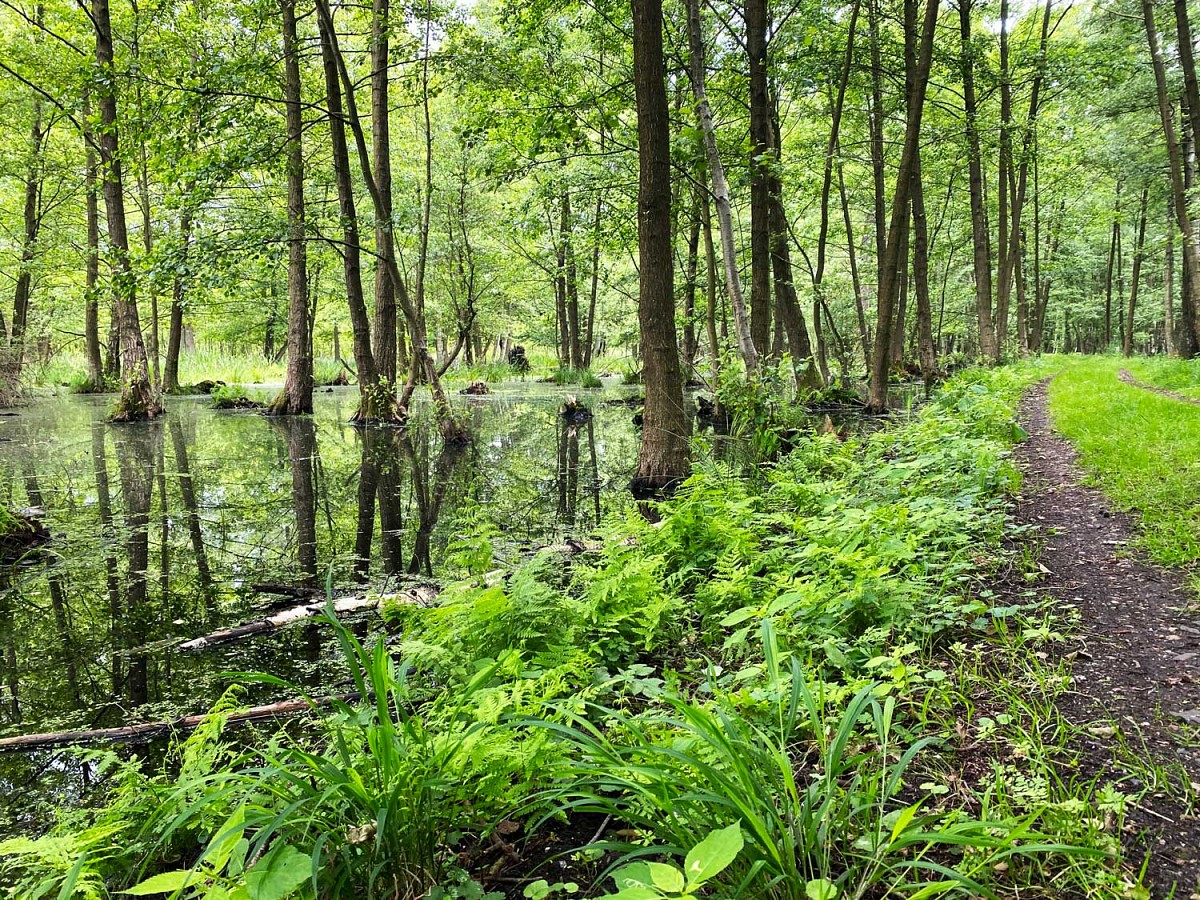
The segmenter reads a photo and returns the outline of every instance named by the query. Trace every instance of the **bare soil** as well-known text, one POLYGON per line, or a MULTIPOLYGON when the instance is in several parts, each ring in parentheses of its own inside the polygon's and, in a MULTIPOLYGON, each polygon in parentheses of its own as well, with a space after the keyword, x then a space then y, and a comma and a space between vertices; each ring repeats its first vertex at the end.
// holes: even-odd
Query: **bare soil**
POLYGON ((1119 781, 1121 789, 1133 795, 1145 791, 1128 813, 1124 837, 1128 861, 1136 869, 1148 853, 1147 883, 1155 897, 1200 898, 1200 810, 1188 801, 1200 792, 1200 620, 1184 577, 1150 563, 1130 547, 1137 534, 1135 521, 1113 510, 1100 492, 1085 485, 1071 445, 1053 433, 1048 420, 1045 381, 1026 395, 1019 416, 1029 436, 1013 453, 1025 480, 1014 514, 1020 524, 1037 526, 1044 542, 1039 561, 1047 572, 1039 587, 1060 604, 1077 607, 1082 617, 1072 640, 1074 687, 1059 703, 1065 719, 1082 729, 1072 748, 1077 755, 1076 778, 1119 781), (1164 768, 1173 783, 1146 784, 1147 767, 1137 762, 1150 760, 1164 768))

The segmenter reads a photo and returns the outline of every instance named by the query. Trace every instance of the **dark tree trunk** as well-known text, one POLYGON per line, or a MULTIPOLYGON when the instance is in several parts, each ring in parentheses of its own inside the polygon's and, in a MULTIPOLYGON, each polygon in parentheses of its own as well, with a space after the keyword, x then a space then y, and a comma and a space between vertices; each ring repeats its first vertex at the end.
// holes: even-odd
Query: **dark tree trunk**
POLYGON ((366 307, 361 275, 360 235, 357 216, 338 70, 328 22, 320 17, 318 22, 321 33, 321 49, 328 107, 333 166, 337 187, 339 211, 343 232, 343 245, 340 251, 343 261, 344 279, 352 330, 352 348, 356 366, 360 397, 359 407, 352 420, 364 424, 395 421, 397 417, 394 407, 394 395, 386 385, 381 385, 372 350, 370 318, 366 307))
POLYGON ((133 421, 154 418, 161 413, 160 399, 150 379, 147 354, 141 331, 136 298, 136 282, 130 259, 119 146, 116 83, 113 68, 114 50, 108 0, 92 0, 91 15, 96 41, 96 60, 98 71, 100 125, 98 143, 103 175, 103 185, 108 225, 108 242, 115 256, 114 295, 114 312, 120 343, 121 396, 113 416, 115 421, 133 421))
POLYGON ((303 131, 302 102, 294 0, 280 0, 282 19, 284 82, 286 110, 286 141, 288 244, 289 248, 288 285, 287 366, 283 390, 268 411, 276 415, 296 415, 312 413, 313 372, 312 349, 308 305, 308 281, 305 225, 303 131))
POLYGON ((876 411, 886 409, 889 352, 894 305, 902 270, 907 268, 906 262, 900 254, 909 217, 914 162, 917 158, 924 104, 929 79, 938 6, 938 0, 927 0, 911 90, 908 96, 905 134, 891 211, 883 272, 884 278, 878 293, 876 329, 868 406, 876 411))
POLYGON ((168 335, 168 342, 163 373, 164 390, 170 392, 179 390, 179 360, 182 342, 183 324, 183 312, 188 282, 188 269, 192 224, 192 213, 190 208, 185 208, 181 214, 180 225, 180 256, 173 282, 168 335))
POLYGON ((85 284, 85 349, 88 365, 88 382, 92 390, 101 390, 105 383, 105 375, 102 357, 99 324, 99 219, 96 156, 94 146, 94 136, 90 129, 91 112, 89 95, 85 92, 84 100, 85 190, 87 253, 85 284))
POLYGON ((1000 348, 997 343, 992 303, 990 231, 988 227, 979 132, 977 104, 974 81, 974 49, 972 43, 972 0, 960 0, 959 5, 961 48, 961 66, 967 143, 973 250, 973 263, 976 297, 976 309, 981 356, 997 362, 1000 357, 1000 348))
POLYGON ((768 0, 745 0, 744 10, 749 77, 750 128, 750 173, 751 189, 750 212, 751 279, 750 302, 751 336, 759 356, 767 353, 771 330, 770 251, 770 188, 771 102, 768 85, 767 38, 769 14, 768 0))
MULTIPOLYGON (((371 108, 373 151, 375 163, 375 176, 384 214, 390 220, 392 213, 392 177, 390 161, 389 84, 389 0, 374 0, 372 18, 371 63, 371 108)), ((387 387, 389 393, 394 392, 397 376, 397 339, 398 327, 395 290, 385 266, 378 259, 375 266, 375 302, 372 353, 379 378, 387 387)), ((376 251, 391 240, 390 231, 378 222, 375 229, 376 251)))
POLYGON ((633 70, 637 112, 640 169, 638 207, 639 261, 639 311, 640 342, 646 398, 642 441, 633 486, 636 495, 649 496, 671 488, 689 473, 688 442, 691 422, 684 409, 683 386, 675 324, 673 289, 674 273, 671 240, 671 209, 670 119, 665 86, 662 0, 631 0, 633 19, 633 70))
MULTIPOLYGON (((1143 0, 1142 6, 1145 29, 1155 77, 1157 100, 1167 148, 1172 190, 1174 196, 1178 226, 1183 236, 1186 288, 1191 298, 1191 327, 1193 338, 1200 333, 1200 268, 1200 253, 1193 221, 1188 208, 1184 177, 1184 166, 1180 145, 1177 140, 1173 107, 1169 98, 1165 66, 1160 50, 1152 0, 1143 0)), ((1192 101, 1191 94, 1195 92, 1195 71, 1192 63, 1191 88, 1189 92, 1189 106, 1193 108, 1192 115, 1200 114, 1200 97, 1192 101)), ((1181 62, 1185 67, 1185 83, 1189 80, 1186 75, 1187 59, 1191 59, 1190 40, 1190 27, 1187 31, 1186 49, 1181 48, 1181 62)), ((1193 120, 1193 139, 1198 131, 1193 120)), ((1186 26, 1186 20, 1179 24, 1186 26)))
POLYGON ((32 269, 37 251, 37 243, 42 222, 41 203, 43 160, 43 149, 47 134, 43 128, 41 99, 34 99, 33 121, 31 126, 29 153, 24 184, 23 231, 20 262, 16 280, 10 338, 10 342, 16 350, 17 361, 20 365, 32 291, 32 269))
POLYGON ((1145 238, 1149 188, 1143 188, 1140 204, 1131 275, 1131 283, 1123 339, 1123 355, 1129 357, 1133 354, 1134 321, 1142 267, 1145 238))

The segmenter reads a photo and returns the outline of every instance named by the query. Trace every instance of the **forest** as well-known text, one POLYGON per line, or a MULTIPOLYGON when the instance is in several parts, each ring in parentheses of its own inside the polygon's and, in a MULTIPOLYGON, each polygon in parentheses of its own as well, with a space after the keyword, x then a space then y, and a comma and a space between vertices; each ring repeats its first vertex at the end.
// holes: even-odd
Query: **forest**
POLYGON ((1189 0, 369 0, 0 0, 0 899, 394 900, 1080 898, 1200 898, 1200 83, 1189 0))

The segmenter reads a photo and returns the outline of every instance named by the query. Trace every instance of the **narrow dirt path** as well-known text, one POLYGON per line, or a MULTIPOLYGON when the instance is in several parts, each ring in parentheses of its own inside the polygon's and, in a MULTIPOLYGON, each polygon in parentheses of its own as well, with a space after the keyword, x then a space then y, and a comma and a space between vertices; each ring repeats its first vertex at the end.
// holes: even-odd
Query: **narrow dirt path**
POLYGON ((1122 382, 1141 389, 1178 401, 1194 405, 1200 405, 1200 399, 1142 382, 1136 379, 1128 370, 1121 368, 1118 373, 1118 379, 1122 382))
POLYGON ((1147 878, 1157 897, 1167 897, 1174 883, 1177 900, 1200 896, 1200 818, 1187 808, 1186 787, 1149 783, 1146 759, 1166 768, 1169 776, 1193 783, 1192 797, 1200 793, 1200 740, 1190 722, 1200 726, 1200 616, 1185 611, 1191 599, 1183 577, 1148 563, 1126 547, 1137 535, 1131 519, 1113 512, 1100 491, 1084 486, 1073 448, 1051 430, 1047 410, 1047 390, 1045 381, 1026 395, 1019 417, 1030 437, 1013 452, 1025 479, 1015 514, 1018 523, 1039 526, 1046 542, 1039 561, 1049 571, 1039 587, 1061 603, 1075 605, 1082 615, 1075 641, 1074 688, 1059 704, 1066 720, 1084 729, 1072 748, 1080 754, 1078 775, 1122 782, 1126 794, 1146 789, 1136 808, 1129 809, 1125 839, 1130 864, 1137 868, 1148 849, 1152 854, 1147 878), (1106 722, 1120 729, 1114 736, 1106 722))

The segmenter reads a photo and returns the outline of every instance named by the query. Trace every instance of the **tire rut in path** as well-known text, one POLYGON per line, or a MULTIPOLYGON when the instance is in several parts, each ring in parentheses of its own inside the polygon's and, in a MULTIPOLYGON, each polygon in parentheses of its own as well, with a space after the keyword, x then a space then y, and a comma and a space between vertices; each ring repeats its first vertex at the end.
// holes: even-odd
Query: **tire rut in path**
MULTIPOLYGON (((1124 792, 1139 790, 1143 773, 1131 770, 1118 742, 1102 725, 1113 719, 1134 753, 1165 766, 1182 766, 1189 781, 1200 786, 1200 745, 1179 712, 1200 723, 1200 617, 1185 610, 1192 598, 1182 575, 1153 565, 1127 547, 1136 537, 1136 526, 1127 516, 1114 512, 1101 492, 1083 485, 1073 448, 1051 430, 1047 409, 1047 381, 1027 393, 1019 417, 1029 436, 1013 453, 1025 479, 1014 515, 1019 524, 1038 526, 1045 542, 1039 561, 1049 571, 1037 587, 1061 604, 1077 606, 1082 617, 1074 639, 1074 689, 1060 698, 1059 707, 1067 721, 1084 729, 1071 748, 1079 753, 1079 774, 1104 780, 1125 779, 1124 792)), ((1129 862, 1136 870, 1147 850, 1152 852, 1147 878, 1155 897, 1166 897, 1176 884, 1175 898, 1200 897, 1200 818, 1190 814, 1176 792, 1157 785, 1127 812, 1127 833, 1123 836, 1129 862)))
POLYGON ((1139 381, 1127 369, 1121 368, 1118 373, 1118 380, 1131 386, 1154 393, 1167 398, 1192 405, 1200 405, 1200 398, 1191 397, 1177 392, 1139 381))

